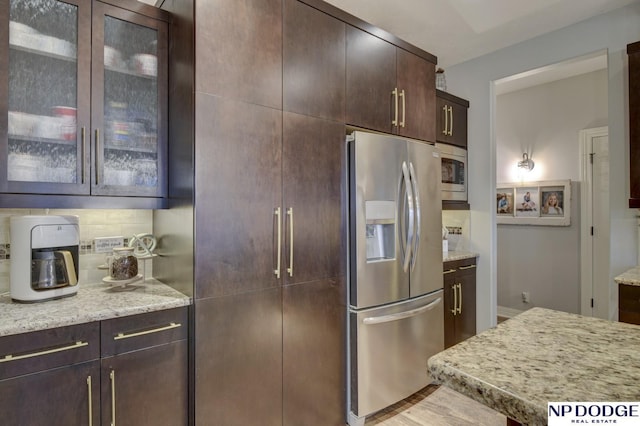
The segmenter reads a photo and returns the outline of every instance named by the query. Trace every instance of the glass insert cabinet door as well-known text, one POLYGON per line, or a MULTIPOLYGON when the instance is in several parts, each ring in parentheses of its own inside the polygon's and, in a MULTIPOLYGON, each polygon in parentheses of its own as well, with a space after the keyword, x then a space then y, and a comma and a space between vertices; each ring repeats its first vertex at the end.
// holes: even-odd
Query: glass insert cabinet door
POLYGON ((89 192, 88 169, 89 152, 83 138, 90 127, 90 42, 91 4, 86 2, 46 0, 0 0, 0 151, 0 188, 5 192, 27 192, 76 194, 89 192))
POLYGON ((167 69, 168 23, 156 9, 146 5, 138 13, 97 1, 82 0, 0 0, 0 192, 18 193, 166 197, 167 179, 167 69))
POLYGON ((93 10, 92 96, 92 136, 93 140, 92 161, 96 166, 92 174, 92 193, 104 195, 130 195, 163 196, 166 178, 166 88, 166 83, 167 28, 165 23, 142 15, 137 15, 103 3, 95 2, 93 10))

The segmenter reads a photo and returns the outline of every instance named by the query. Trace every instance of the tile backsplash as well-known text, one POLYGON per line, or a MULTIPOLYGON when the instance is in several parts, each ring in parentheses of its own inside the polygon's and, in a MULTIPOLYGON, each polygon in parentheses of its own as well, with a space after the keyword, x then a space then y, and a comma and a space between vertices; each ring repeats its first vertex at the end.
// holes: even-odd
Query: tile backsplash
POLYGON ((442 222, 449 232, 448 241, 448 251, 466 251, 470 250, 469 244, 470 228, 469 230, 470 220, 470 215, 469 211, 459 210, 443 210, 442 215, 442 222))
MULTIPOLYGON (((94 238, 99 237, 121 236, 125 238, 125 242, 135 234, 144 233, 153 233, 153 210, 116 209, 112 210, 82 209, 75 210, 49 209, 0 209, 0 293, 9 292, 9 277, 11 252, 10 241, 10 223, 9 218, 14 215, 79 215, 80 231, 80 268, 79 282, 99 282, 105 275, 105 271, 97 269, 98 265, 103 264, 105 260, 105 253, 94 253, 94 238)), ((146 276, 152 276, 151 263, 148 261, 145 272, 146 276)))

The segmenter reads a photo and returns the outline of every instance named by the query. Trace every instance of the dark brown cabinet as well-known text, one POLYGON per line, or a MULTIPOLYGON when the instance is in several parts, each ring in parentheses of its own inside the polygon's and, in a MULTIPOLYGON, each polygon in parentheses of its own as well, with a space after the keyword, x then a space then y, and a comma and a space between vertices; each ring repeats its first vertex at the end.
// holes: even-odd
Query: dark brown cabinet
POLYGON ((346 123, 358 127, 434 142, 435 98, 435 63, 413 54, 358 28, 348 25, 346 30, 347 52, 346 75, 346 123))
POLYGON ((618 298, 619 312, 619 321, 634 324, 640 325, 640 286, 636 286, 623 284, 619 284, 619 294, 618 298))
POLYGON ((3 425, 12 426, 31 425, 35 426, 64 425, 75 426, 100 423, 100 377, 99 358, 100 354, 99 323, 90 323, 57 329, 0 337, 0 409, 3 425))
POLYGON ((629 104, 629 143, 630 165, 630 191, 629 208, 640 208, 640 41, 627 45, 628 62, 629 94, 628 98, 629 104))
POLYGON ((444 275, 444 302, 445 348, 450 347, 476 334, 476 258, 457 261, 445 262, 443 271, 444 275))
POLYGON ((467 149, 467 112, 469 105, 468 101, 445 92, 436 89, 436 106, 435 110, 436 116, 436 138, 437 142, 442 142, 461 147, 467 149))
POLYGON ((90 424, 147 425, 179 426, 188 424, 188 372, 187 347, 188 308, 184 307, 115 319, 8 336, 0 338, 0 410, 3 414, 2 424, 7 426, 84 425, 90 424))
POLYGON ((167 189, 167 114, 168 14, 150 6, 127 0, 99 1, 80 0, 24 3, 1 0, 0 8, 7 29, 0 43, 0 132, 0 192, 15 194, 3 198, 3 207, 30 207, 43 203, 27 194, 45 194, 44 199, 59 207, 92 206, 86 197, 54 198, 45 195, 121 196, 149 198, 148 207, 156 207, 160 203, 152 199, 165 197, 167 189), (39 7, 48 12, 37 13, 39 7))
POLYGON ((344 122, 345 106, 345 23, 333 17, 296 0, 284 0, 283 45, 283 109, 290 112, 337 121, 344 122))
POLYGON ((102 424, 179 426, 188 424, 188 362, 187 349, 188 308, 172 309, 103 321, 101 335, 101 402, 102 424))

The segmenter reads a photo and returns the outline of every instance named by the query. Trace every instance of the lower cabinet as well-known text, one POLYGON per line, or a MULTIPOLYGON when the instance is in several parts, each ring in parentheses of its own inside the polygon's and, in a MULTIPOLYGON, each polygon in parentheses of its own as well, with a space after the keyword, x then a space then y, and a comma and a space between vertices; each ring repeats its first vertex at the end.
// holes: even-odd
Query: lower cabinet
POLYGON ((619 284, 619 321, 634 324, 640 325, 640 286, 629 285, 625 284, 619 284))
POLYGON ((0 338, 0 409, 2 426, 101 425, 164 425, 178 426, 188 424, 187 323, 187 307, 115 319, 8 336, 0 338), (105 345, 106 340, 114 343, 105 345))
POLYGON ((464 259, 464 260, 445 262, 443 270, 444 277, 444 301, 445 349, 450 347, 476 334, 476 258, 464 259))

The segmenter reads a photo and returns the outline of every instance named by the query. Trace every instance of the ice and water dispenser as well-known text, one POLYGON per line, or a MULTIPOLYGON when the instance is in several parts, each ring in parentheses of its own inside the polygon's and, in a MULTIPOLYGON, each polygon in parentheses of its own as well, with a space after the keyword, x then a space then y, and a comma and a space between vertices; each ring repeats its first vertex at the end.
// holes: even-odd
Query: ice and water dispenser
POLYGON ((395 201, 379 201, 365 201, 365 208, 366 232, 366 252, 367 262, 374 262, 395 259, 395 238, 396 206, 395 201))

